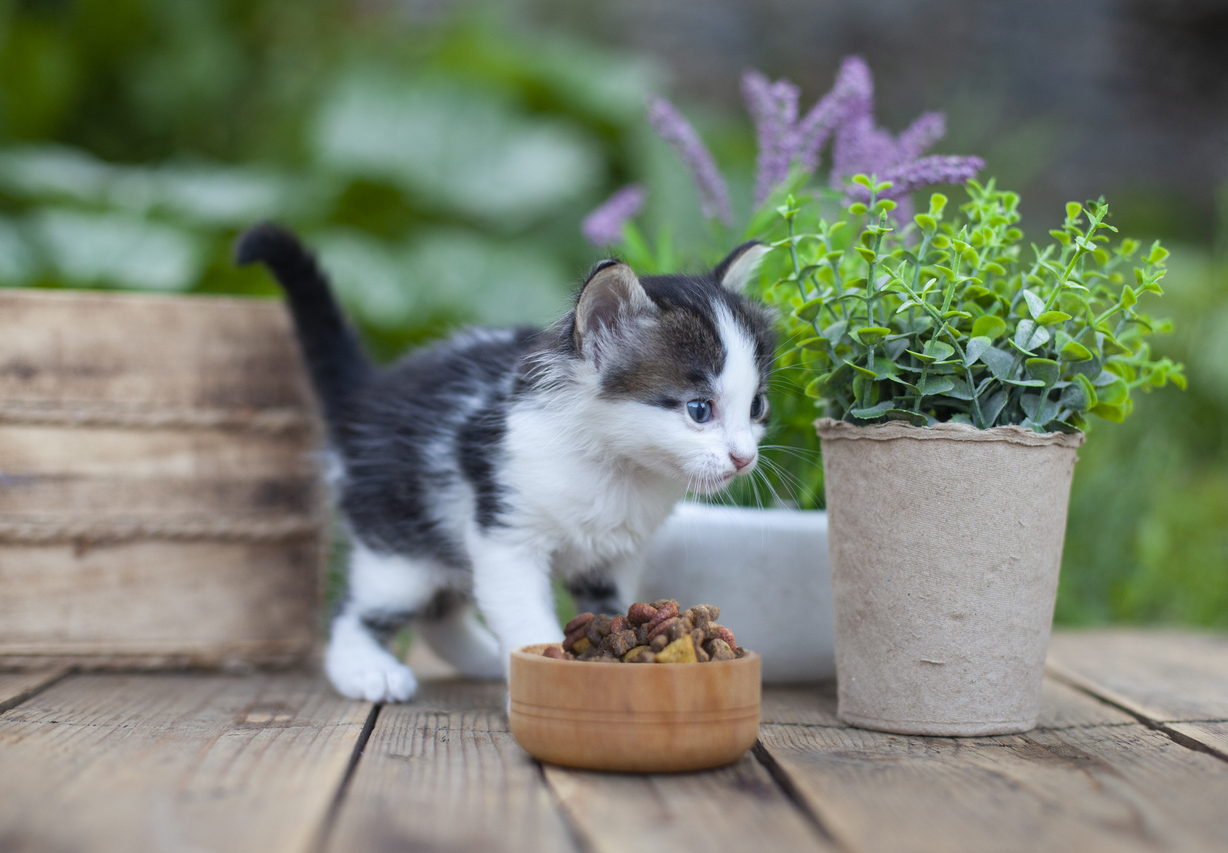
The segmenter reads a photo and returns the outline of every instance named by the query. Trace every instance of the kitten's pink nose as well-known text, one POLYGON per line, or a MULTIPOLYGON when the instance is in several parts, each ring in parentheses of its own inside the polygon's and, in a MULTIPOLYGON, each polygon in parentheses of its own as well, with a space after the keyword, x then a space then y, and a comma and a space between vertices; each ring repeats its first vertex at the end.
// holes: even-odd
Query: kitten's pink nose
POLYGON ((729 458, 739 472, 754 461, 755 457, 754 455, 745 457, 741 457, 731 453, 729 458))

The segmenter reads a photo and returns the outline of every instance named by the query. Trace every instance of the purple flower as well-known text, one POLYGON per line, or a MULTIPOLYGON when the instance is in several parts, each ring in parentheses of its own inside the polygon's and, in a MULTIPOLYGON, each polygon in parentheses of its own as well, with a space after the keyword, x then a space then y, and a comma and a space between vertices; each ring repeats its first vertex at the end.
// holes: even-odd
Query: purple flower
POLYGON ((791 165, 796 162, 807 172, 817 169, 821 149, 842 119, 853 111, 848 104, 862 98, 867 104, 872 91, 872 81, 865 62, 854 56, 843 63, 833 88, 798 121, 798 88, 786 80, 773 82, 756 70, 747 71, 743 78, 742 91, 756 129, 758 152, 755 188, 755 206, 762 205, 774 188, 786 180, 791 165))
POLYGON ((653 128, 674 150, 688 168, 697 190, 703 215, 709 219, 718 218, 729 227, 734 223, 727 186, 710 153, 693 128, 667 100, 651 96, 648 102, 648 122, 653 128))
POLYGON ((595 246, 602 247, 621 241, 624 224, 638 214, 645 200, 645 190, 638 184, 629 184, 620 188, 608 199, 586 216, 581 225, 581 230, 585 238, 595 246))
POLYGON ((903 203, 908 194, 925 186, 943 183, 961 183, 973 177, 985 164, 979 157, 920 156, 945 133, 945 117, 939 113, 925 113, 897 137, 875 125, 873 113, 873 81, 868 67, 860 57, 849 57, 843 63, 837 85, 843 80, 848 91, 844 103, 845 107, 833 146, 832 186, 844 188, 848 199, 868 200, 869 192, 859 185, 844 181, 859 172, 894 184, 879 197, 900 200, 895 216, 902 221, 907 210, 903 203))
POLYGON ((797 151, 799 141, 797 123, 799 89, 787 80, 773 82, 760 72, 752 70, 743 74, 742 91, 756 130, 758 152, 756 169, 754 201, 756 208, 765 201, 773 188, 784 181, 797 151))

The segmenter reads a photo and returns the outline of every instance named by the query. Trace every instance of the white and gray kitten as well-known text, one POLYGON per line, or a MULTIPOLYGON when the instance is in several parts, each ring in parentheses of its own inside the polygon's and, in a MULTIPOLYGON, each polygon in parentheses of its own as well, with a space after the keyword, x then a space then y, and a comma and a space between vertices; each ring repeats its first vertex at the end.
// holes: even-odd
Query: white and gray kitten
POLYGON ((766 389, 773 353, 772 325, 765 309, 740 294, 765 251, 757 242, 743 244, 708 274, 644 276, 615 261, 601 261, 588 276, 571 311, 548 329, 470 330, 416 352, 383 371, 370 365, 310 254, 287 232, 262 224, 242 235, 235 250, 239 263, 264 262, 285 288, 298 339, 329 425, 331 446, 341 464, 340 502, 353 538, 347 593, 334 619, 325 659, 326 672, 340 694, 372 701, 405 701, 416 692, 416 677, 384 647, 389 635, 409 622, 435 651, 469 677, 503 676, 512 648, 563 639, 553 604, 551 577, 562 577, 581 610, 624 611, 637 585, 640 551, 686 491, 713 492, 754 468, 767 414, 766 389), (476 620, 475 603, 489 629, 476 620))

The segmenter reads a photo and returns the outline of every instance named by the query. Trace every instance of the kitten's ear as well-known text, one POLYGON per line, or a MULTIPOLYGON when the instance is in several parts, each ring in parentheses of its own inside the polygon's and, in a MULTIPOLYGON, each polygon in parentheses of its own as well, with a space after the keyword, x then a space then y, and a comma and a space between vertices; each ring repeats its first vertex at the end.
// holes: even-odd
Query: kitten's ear
POLYGON ((585 352, 584 340, 604 331, 615 330, 629 319, 652 310, 653 304, 634 273, 627 265, 615 260, 601 261, 593 270, 581 290, 575 310, 575 343, 580 352, 585 352))
POLYGON ((739 245, 713 269, 713 277, 726 288, 737 293, 741 293, 757 271, 760 263, 769 250, 755 239, 739 245))

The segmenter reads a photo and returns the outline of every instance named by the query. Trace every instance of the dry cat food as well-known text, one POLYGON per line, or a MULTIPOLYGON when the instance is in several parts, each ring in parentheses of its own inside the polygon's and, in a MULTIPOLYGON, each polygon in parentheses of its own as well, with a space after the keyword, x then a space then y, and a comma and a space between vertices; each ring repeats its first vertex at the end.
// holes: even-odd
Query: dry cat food
POLYGON ((678 601, 670 599, 631 605, 626 615, 582 613, 565 625, 566 638, 561 647, 551 645, 542 654, 547 657, 566 660, 642 663, 688 663, 735 659, 744 656, 745 650, 737 645, 732 631, 716 623, 721 610, 713 605, 699 605, 680 612, 678 601))

